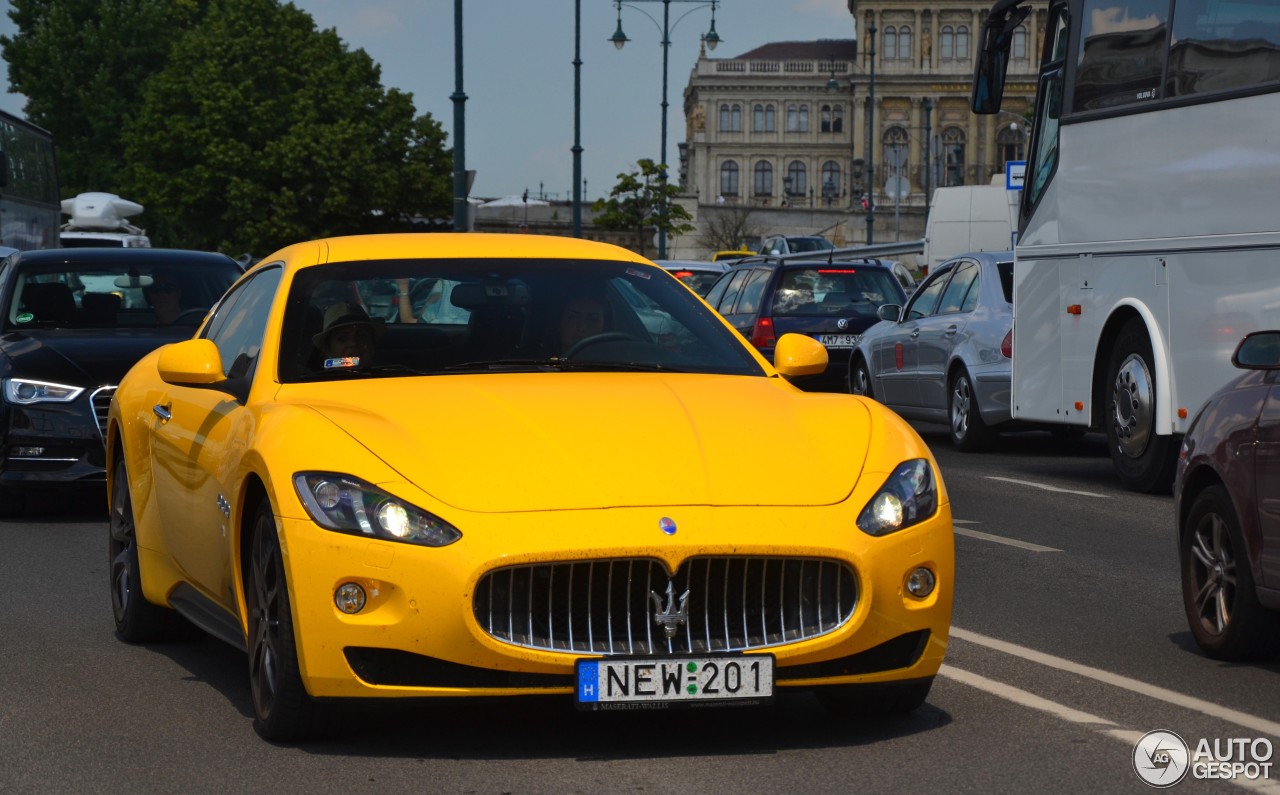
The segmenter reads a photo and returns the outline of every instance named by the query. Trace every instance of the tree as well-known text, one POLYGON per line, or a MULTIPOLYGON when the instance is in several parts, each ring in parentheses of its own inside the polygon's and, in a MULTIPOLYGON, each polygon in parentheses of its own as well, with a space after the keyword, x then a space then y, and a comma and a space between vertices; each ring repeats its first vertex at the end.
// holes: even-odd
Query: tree
POLYGON ((705 246, 712 251, 735 250, 745 248, 748 242, 757 240, 761 235, 761 231, 753 216, 753 208, 745 204, 736 204, 706 208, 702 211, 707 220, 706 229, 700 241, 705 246))
POLYGON ((318 32, 310 15, 278 0, 237 0, 214 3, 200 24, 182 34, 171 51, 168 63, 146 83, 140 111, 129 120, 124 133, 127 187, 130 197, 148 206, 148 222, 160 239, 191 247, 267 253, 296 240, 325 236, 411 229, 413 217, 450 215, 452 154, 444 148, 445 132, 429 115, 415 117, 411 94, 380 86, 380 69, 363 50, 349 51, 333 29, 318 32))
POLYGON ((693 230, 690 213, 672 200, 679 192, 679 188, 666 182, 663 176, 665 168, 648 159, 641 159, 630 172, 618 174, 618 182, 611 191, 608 199, 599 199, 593 205, 596 226, 614 231, 635 229, 638 235, 641 256, 645 255, 646 241, 645 228, 665 229, 668 235, 673 237, 693 230))
POLYGON ((165 66, 172 44, 184 32, 200 22, 208 0, 172 2, 161 0, 11 0, 9 15, 19 31, 13 37, 0 37, 0 49, 9 66, 9 89, 26 97, 25 117, 54 133, 62 195, 71 196, 86 191, 121 192, 121 177, 124 164, 122 132, 127 122, 138 112, 147 80, 165 66))

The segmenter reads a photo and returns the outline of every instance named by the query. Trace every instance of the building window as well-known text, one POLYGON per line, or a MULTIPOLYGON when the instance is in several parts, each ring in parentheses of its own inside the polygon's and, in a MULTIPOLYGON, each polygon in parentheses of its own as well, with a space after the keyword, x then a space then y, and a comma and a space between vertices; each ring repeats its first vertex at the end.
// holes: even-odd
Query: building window
POLYGON ((754 180, 753 193, 757 196, 772 196, 773 192, 773 171, 771 163, 764 161, 755 163, 753 176, 754 180))
POLYGON ((720 130, 723 132, 742 132, 741 106, 736 104, 731 106, 727 104, 720 105, 720 130))
POLYGON ((1012 57, 1016 60, 1027 61, 1028 53, 1028 33, 1025 26, 1019 26, 1015 31, 1013 36, 1012 57))
POLYGON ((820 132, 827 133, 833 132, 832 111, 832 106, 824 104, 820 108, 820 132))
POLYGON ((842 132, 843 126, 843 106, 838 104, 833 106, 832 131, 836 133, 842 132))
POLYGON ((788 196, 801 196, 806 193, 808 189, 807 182, 807 172, 804 164, 800 161, 792 161, 788 166, 787 171, 787 175, 784 180, 785 185, 788 196))
POLYGON ((1004 127, 997 132, 996 139, 997 150, 1002 163, 1006 163, 1010 161, 1020 161, 1025 159, 1024 143, 1025 139, 1025 131, 1021 123, 1014 122, 1004 127))
POLYGON ((822 182, 821 187, 824 204, 829 207, 841 194, 842 189, 841 185, 842 177, 840 166, 836 161, 826 161, 822 166, 822 182))
POLYGON ((723 196, 737 196, 739 191, 739 165, 734 161, 728 161, 722 164, 720 172, 720 194, 723 196))
POLYGON ((945 170, 943 183, 947 186, 956 186, 966 184, 965 175, 965 154, 966 146, 964 133, 959 127, 949 127, 942 133, 943 159, 945 170))
POLYGON ((941 31, 939 43, 940 45, 940 58, 943 60, 951 60, 954 58, 955 32, 951 26, 944 26, 941 31))
POLYGON ((809 132, 809 111, 807 105, 799 105, 791 104, 787 106, 787 132, 809 132))
POLYGON ((909 164, 909 136, 905 129, 895 126, 886 130, 883 139, 883 173, 885 194, 890 198, 905 199, 909 192, 908 168, 909 164))
POLYGON ((898 38, 898 59, 909 61, 912 57, 912 36, 911 29, 906 26, 899 27, 898 38))
POLYGON ((967 60, 969 57, 969 30, 966 26, 960 25, 956 31, 956 41, 955 56, 957 60, 967 60))
POLYGON ((759 132, 776 132, 775 110, 773 105, 756 104, 753 109, 753 130, 759 132))
POLYGON ((898 38, 897 29, 893 26, 887 26, 883 32, 882 56, 884 60, 896 60, 898 57, 898 38))

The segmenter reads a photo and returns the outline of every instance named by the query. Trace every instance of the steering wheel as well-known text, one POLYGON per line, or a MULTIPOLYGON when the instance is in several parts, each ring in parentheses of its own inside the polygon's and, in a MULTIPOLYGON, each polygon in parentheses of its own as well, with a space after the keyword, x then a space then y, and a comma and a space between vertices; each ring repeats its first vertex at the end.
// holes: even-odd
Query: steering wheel
POLYGON ((201 322, 209 310, 206 308, 191 308, 183 311, 172 320, 170 325, 197 325, 201 322))
POLYGON ((563 358, 570 359, 583 350, 594 345, 608 342, 623 341, 641 342, 638 338, 629 333, 617 331, 609 331, 586 337, 575 343, 563 354, 563 358))

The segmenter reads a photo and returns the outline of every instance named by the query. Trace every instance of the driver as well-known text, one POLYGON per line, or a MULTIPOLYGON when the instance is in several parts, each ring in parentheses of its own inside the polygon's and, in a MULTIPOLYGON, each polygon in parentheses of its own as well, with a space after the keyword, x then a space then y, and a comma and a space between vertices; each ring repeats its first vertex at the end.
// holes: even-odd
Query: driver
POLYGON ((567 353, 577 342, 605 331, 607 324, 607 313, 604 301, 596 296, 581 294, 570 298, 562 309, 559 326, 560 348, 561 353, 567 353))
POLYGON ((153 275, 151 284, 143 288, 144 297, 153 309, 158 324, 166 325, 174 323, 176 319, 186 311, 182 302, 182 288, 179 282, 172 274, 162 273, 157 273, 153 275))

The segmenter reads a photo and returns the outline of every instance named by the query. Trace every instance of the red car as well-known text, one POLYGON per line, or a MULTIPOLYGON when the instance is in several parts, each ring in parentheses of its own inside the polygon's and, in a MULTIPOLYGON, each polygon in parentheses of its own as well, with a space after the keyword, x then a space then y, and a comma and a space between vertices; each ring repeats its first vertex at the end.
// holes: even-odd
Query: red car
POLYGON ((1184 606, 1196 644, 1211 658, 1227 660, 1264 659, 1280 653, 1280 331, 1261 331, 1246 336, 1236 349, 1231 362, 1245 372, 1218 391, 1200 409, 1183 441, 1174 490, 1184 606))

